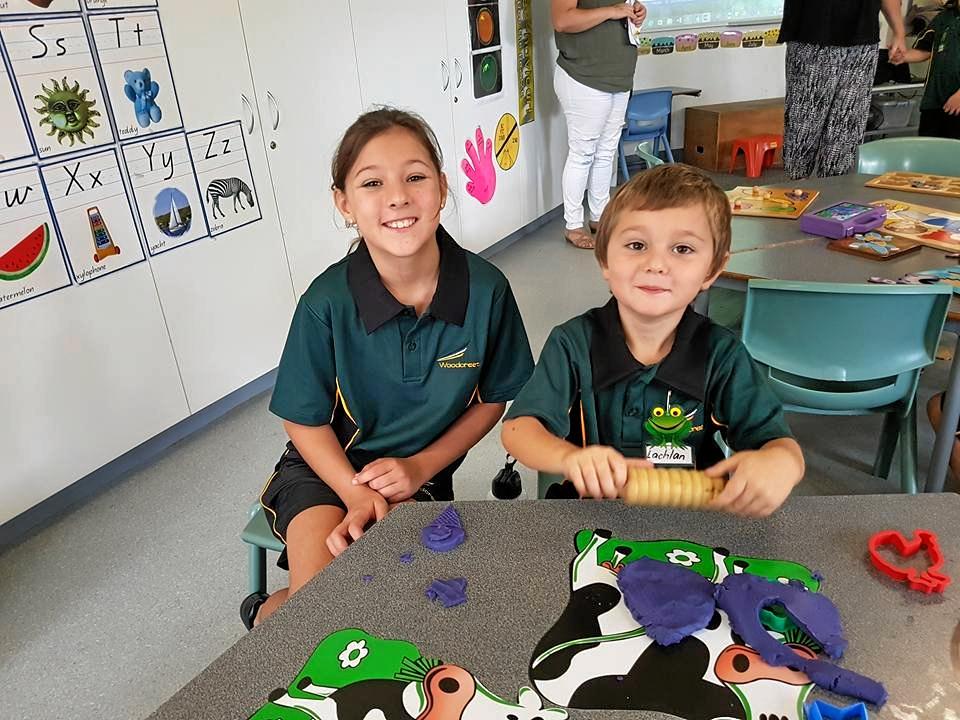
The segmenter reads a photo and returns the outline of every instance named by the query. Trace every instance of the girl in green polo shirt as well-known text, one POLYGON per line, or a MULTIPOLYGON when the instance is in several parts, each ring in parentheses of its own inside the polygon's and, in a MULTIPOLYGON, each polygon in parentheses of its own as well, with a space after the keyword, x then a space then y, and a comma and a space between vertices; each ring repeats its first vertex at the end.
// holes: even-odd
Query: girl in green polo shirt
POLYGON ((912 50, 907 51, 893 61, 897 64, 904 62, 915 63, 924 62, 932 57, 921 107, 919 135, 960 139, 960 3, 956 0, 949 0, 924 33, 919 37, 912 50))
POLYGON ((318 276, 299 300, 282 355, 270 408, 282 421, 290 442, 259 497, 275 534, 286 544, 279 564, 289 569, 289 587, 268 597, 256 592, 243 601, 240 616, 248 628, 265 618, 397 503, 413 500, 453 500, 453 474, 467 452, 498 423, 506 406, 528 379, 534 366, 526 334, 509 283, 496 267, 459 246, 439 223, 448 192, 440 151, 434 134, 421 118, 390 107, 363 114, 344 134, 332 164, 334 202, 349 227, 358 229, 353 251, 318 276))

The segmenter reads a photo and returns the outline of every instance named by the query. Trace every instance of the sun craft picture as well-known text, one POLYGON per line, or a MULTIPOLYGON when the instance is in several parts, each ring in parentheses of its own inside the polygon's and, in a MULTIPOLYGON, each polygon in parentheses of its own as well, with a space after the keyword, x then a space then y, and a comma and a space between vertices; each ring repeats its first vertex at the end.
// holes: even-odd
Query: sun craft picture
POLYGON ((81 88, 79 83, 75 82, 71 86, 66 76, 60 82, 51 78, 49 89, 46 83, 41 85, 44 94, 35 95, 35 99, 41 103, 41 107, 35 107, 34 111, 42 116, 39 122, 40 126, 49 126, 48 136, 55 137, 60 144, 68 144, 71 148, 78 141, 82 144, 86 144, 86 138, 94 139, 94 129, 100 127, 97 120, 102 114, 94 108, 95 100, 88 99, 89 90, 81 88))

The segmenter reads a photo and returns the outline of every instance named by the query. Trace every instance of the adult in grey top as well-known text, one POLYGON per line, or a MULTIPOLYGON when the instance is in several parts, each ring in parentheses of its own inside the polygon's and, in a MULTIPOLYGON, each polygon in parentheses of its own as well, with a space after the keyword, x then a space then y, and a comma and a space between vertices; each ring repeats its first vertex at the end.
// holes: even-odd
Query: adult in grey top
POLYGON ((588 249, 593 248, 593 236, 584 226, 583 198, 586 191, 590 213, 590 227, 594 228, 609 200, 613 164, 633 82, 637 49, 629 40, 628 26, 640 27, 646 16, 646 9, 641 2, 628 3, 623 0, 550 0, 558 54, 554 85, 566 118, 568 137, 568 154, 562 177, 566 239, 577 247, 588 249))

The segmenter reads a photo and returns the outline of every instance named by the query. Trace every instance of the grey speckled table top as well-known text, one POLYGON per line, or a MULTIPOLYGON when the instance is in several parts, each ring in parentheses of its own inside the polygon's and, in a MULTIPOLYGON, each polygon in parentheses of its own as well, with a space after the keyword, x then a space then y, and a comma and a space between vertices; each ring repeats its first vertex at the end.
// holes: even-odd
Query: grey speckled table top
MULTIPOLYGON (((875 716, 892 720, 955 720, 960 712, 960 669, 951 655, 960 616, 960 579, 941 596, 928 597, 908 590, 877 574, 865 558, 869 535, 883 529, 929 529, 939 534, 949 574, 960 575, 960 497, 949 494, 912 496, 796 497, 773 517, 759 523, 722 515, 624 507, 621 503, 579 501, 457 502, 467 533, 467 542, 451 554, 433 554, 419 544, 419 532, 443 507, 431 503, 399 507, 284 606, 269 621, 240 640, 151 716, 157 720, 245 718, 263 704, 271 691, 291 682, 314 648, 329 632, 356 626, 376 635, 413 641, 424 654, 470 669, 491 691, 513 700, 520 685, 528 685, 528 667, 533 649, 564 608, 569 596, 569 569, 577 530, 604 527, 619 537, 640 540, 682 538, 745 555, 798 561, 825 576, 823 591, 839 607, 850 647, 840 664, 885 683, 891 699, 875 716), (426 600, 423 589, 436 577, 467 577, 468 603, 447 610, 426 600), (412 564, 401 564, 398 559, 405 550, 415 553, 412 564)), ((656 718, 657 712, 570 711, 570 718, 656 718)))

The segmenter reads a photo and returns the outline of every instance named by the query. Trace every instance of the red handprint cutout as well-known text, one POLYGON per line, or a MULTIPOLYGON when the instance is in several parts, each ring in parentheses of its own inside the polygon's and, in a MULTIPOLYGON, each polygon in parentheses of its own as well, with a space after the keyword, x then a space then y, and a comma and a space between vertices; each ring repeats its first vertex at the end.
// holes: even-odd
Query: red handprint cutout
POLYGON ((468 180, 466 187, 467 193, 483 204, 487 204, 493 197, 496 187, 496 174, 493 161, 492 139, 485 139, 479 126, 476 131, 476 147, 471 139, 466 141, 465 147, 469 160, 462 160, 461 167, 468 180))

